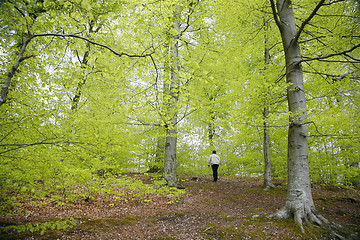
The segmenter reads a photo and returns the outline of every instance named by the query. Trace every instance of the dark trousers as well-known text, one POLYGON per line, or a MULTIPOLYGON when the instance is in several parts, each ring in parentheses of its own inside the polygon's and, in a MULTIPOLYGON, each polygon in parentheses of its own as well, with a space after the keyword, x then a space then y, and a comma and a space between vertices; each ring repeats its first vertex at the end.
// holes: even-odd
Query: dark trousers
POLYGON ((214 181, 215 183, 218 179, 218 169, 219 165, 217 164, 212 164, 211 166, 212 168, 214 181))

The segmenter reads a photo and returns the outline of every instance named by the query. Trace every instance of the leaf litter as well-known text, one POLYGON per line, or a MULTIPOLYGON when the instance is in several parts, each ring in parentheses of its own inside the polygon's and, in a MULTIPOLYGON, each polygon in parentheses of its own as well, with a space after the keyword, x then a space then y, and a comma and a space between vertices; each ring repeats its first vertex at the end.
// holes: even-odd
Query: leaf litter
MULTIPOLYGON (((295 225, 292 219, 279 221, 268 219, 266 215, 273 213, 284 204, 286 196, 286 183, 279 181, 274 181, 278 188, 265 192, 262 187, 262 180, 258 178, 236 177, 223 177, 216 183, 212 182, 210 176, 178 176, 184 189, 183 194, 174 197, 165 194, 139 193, 142 197, 134 197, 134 193, 127 193, 125 189, 120 186, 113 188, 125 196, 129 195, 129 201, 115 201, 107 195, 98 194, 91 199, 64 204, 57 204, 49 199, 43 199, 44 204, 36 204, 30 201, 21 202, 21 211, 17 214, 0 216, 0 226, 4 229, 9 226, 22 226, 42 222, 71 220, 71 227, 58 229, 52 228, 41 232, 37 231, 9 232, 1 232, 0 239, 334 239, 334 234, 330 231, 313 226, 307 228, 304 235, 295 225)), ((328 219, 340 224, 352 232, 360 232, 360 189, 328 188, 316 185, 313 189, 313 196, 317 209, 328 219)), ((129 176, 149 186, 160 183, 156 179, 144 174, 129 174, 129 176)))

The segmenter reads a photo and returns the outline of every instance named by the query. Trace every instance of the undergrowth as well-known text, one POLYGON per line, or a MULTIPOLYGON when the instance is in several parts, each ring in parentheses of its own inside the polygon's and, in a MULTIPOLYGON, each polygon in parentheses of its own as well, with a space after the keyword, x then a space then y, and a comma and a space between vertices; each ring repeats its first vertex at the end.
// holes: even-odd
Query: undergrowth
POLYGON ((21 203, 30 201, 32 205, 45 205, 50 204, 60 206, 71 204, 78 202, 86 202, 90 201, 97 204, 112 204, 115 202, 127 203, 133 201, 138 201, 151 202, 151 196, 155 195, 164 196, 169 198, 169 204, 176 202, 181 195, 185 193, 185 190, 167 187, 165 180, 155 175, 150 183, 145 185, 141 180, 123 175, 109 175, 105 177, 100 177, 93 174, 83 176, 76 181, 75 179, 62 179, 66 182, 48 181, 46 182, 42 181, 34 182, 30 184, 25 184, 15 183, 4 186, 0 189, 0 216, 17 214, 21 212, 21 203), (87 181, 83 180, 86 176, 87 181))
POLYGON ((40 234, 41 236, 45 234, 45 232, 46 232, 50 230, 56 230, 60 231, 75 227, 76 222, 74 218, 70 217, 70 218, 63 220, 54 220, 43 222, 34 223, 30 223, 22 225, 12 225, 8 226, 0 227, 0 234, 19 233, 27 232, 40 234))

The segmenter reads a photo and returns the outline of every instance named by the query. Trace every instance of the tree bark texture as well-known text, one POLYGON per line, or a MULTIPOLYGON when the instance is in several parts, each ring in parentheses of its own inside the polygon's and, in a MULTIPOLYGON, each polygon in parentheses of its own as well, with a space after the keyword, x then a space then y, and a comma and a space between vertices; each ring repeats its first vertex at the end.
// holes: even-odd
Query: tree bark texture
POLYGON ((179 185, 177 177, 177 162, 176 158, 177 144, 177 106, 179 90, 180 83, 178 74, 180 69, 179 56, 179 47, 178 43, 180 36, 180 18, 181 10, 179 6, 175 6, 175 9, 173 17, 173 29, 175 30, 176 34, 172 36, 172 40, 170 38, 169 51, 170 83, 166 92, 169 96, 168 95, 167 108, 167 114, 166 119, 170 119, 166 122, 167 128, 167 133, 165 147, 164 172, 165 176, 168 186, 175 187, 179 185))
POLYGON ((287 196, 285 204, 281 209, 271 216, 279 218, 287 218, 294 217, 296 223, 303 231, 303 223, 308 221, 322 225, 328 221, 318 214, 315 208, 312 197, 309 172, 308 153, 308 134, 307 117, 305 95, 303 80, 303 72, 301 62, 300 46, 297 40, 297 32, 294 15, 290 0, 278 0, 276 4, 276 9, 273 1, 271 0, 272 7, 275 19, 281 34, 286 63, 286 78, 289 85, 287 92, 288 105, 290 113, 288 135, 288 185, 287 196))
MULTIPOLYGON (((264 186, 265 190, 267 190, 275 187, 273 183, 272 184, 271 169, 270 147, 270 139, 269 130, 270 132, 269 126, 267 120, 268 120, 269 112, 269 106, 268 99, 266 96, 265 101, 265 105, 263 113, 264 121, 263 126, 264 140, 263 144, 264 164, 264 186)), ((264 53, 265 63, 265 68, 266 70, 270 60, 270 56, 268 44, 268 21, 266 15, 264 19, 265 35, 265 49, 264 53)), ((269 91, 266 88, 265 91, 269 91)))
POLYGON ((269 188, 273 188, 275 187, 273 183, 272 182, 271 171, 271 167, 270 148, 270 142, 269 127, 267 121, 266 121, 268 117, 269 113, 269 107, 265 107, 264 110, 264 141, 263 145, 264 163, 264 186, 265 190, 268 190, 269 188))
POLYGON ((165 154, 164 169, 165 179, 167 182, 168 186, 173 187, 177 187, 179 183, 178 184, 177 173, 177 164, 176 157, 177 141, 176 130, 171 130, 170 129, 169 134, 166 138, 165 154))

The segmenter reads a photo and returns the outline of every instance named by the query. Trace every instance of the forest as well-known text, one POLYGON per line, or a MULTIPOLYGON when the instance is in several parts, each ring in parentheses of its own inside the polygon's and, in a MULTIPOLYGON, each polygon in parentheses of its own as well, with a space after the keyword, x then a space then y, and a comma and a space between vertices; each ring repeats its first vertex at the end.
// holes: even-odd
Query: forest
MULTIPOLYGON (((360 4, 357 0, 82 0, 0 0, 0 72, 1 76, 0 119, 0 218, 29 213, 22 204, 31 202, 35 206, 50 202, 58 206, 81 202, 96 201, 101 194, 113 204, 135 201, 152 202, 145 196, 152 195, 166 196, 174 201, 187 192, 182 183, 185 178, 207 178, 211 172, 206 163, 211 151, 216 150, 221 158, 220 179, 241 178, 258 179, 265 191, 276 189, 279 182, 286 183, 286 196, 281 208, 269 214, 276 219, 292 219, 302 232, 308 223, 334 228, 339 228, 316 210, 312 194, 312 185, 354 191, 360 187, 360 4), (130 177, 133 173, 158 176, 152 187, 130 177), (121 184, 122 191, 113 190, 121 184)), ((1 224, 0 229, 5 231, 7 225, 1 224)))

